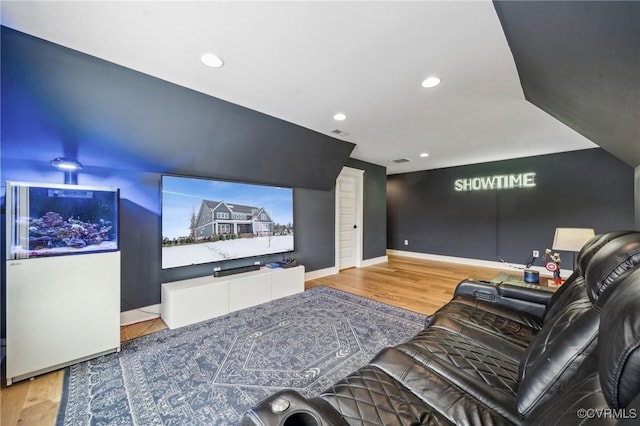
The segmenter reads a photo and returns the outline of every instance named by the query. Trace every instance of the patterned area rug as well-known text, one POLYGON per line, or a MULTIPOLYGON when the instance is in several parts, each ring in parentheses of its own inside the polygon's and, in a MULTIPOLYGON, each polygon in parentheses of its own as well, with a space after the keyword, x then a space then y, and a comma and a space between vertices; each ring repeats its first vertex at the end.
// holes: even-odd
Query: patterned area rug
POLYGON ((366 363, 382 348, 398 344, 416 334, 424 325, 424 316, 326 287, 318 286, 299 294, 174 330, 165 330, 124 343, 120 352, 69 367, 65 372, 63 396, 56 425, 236 425, 246 410, 271 394, 283 388, 294 388, 308 397, 317 394, 342 377, 366 363))

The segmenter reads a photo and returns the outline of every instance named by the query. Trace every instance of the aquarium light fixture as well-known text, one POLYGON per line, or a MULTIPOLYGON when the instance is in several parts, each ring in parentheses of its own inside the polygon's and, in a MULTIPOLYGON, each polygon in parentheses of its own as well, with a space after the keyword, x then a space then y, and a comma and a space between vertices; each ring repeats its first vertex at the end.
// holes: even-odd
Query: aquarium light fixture
POLYGON ((51 160, 50 164, 55 167, 62 170, 71 171, 79 170, 83 168, 82 164, 76 160, 60 157, 58 157, 52 160, 51 160))

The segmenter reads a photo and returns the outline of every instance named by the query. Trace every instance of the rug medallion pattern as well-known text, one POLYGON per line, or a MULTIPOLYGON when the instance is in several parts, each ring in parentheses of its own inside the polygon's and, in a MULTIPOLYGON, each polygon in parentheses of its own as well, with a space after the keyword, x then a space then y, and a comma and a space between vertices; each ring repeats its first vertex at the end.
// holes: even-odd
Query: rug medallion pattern
POLYGON ((424 316, 326 287, 318 286, 299 294, 174 330, 166 330, 123 343, 122 351, 69 367, 66 372, 58 425, 99 424, 122 425, 238 425, 244 411, 281 388, 294 388, 308 397, 317 394, 345 375, 365 364, 382 348, 398 344, 416 334, 424 324, 424 316))

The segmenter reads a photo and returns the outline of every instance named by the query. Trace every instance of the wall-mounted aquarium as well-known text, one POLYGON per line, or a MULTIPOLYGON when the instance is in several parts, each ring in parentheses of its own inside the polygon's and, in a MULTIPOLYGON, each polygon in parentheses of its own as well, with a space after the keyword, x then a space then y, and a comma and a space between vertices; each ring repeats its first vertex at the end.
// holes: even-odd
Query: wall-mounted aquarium
POLYGON ((81 254, 108 251, 115 251, 119 249, 118 223, 119 203, 119 192, 117 188, 89 186, 44 184, 7 181, 6 192, 7 234, 7 259, 23 259, 39 257, 81 254))

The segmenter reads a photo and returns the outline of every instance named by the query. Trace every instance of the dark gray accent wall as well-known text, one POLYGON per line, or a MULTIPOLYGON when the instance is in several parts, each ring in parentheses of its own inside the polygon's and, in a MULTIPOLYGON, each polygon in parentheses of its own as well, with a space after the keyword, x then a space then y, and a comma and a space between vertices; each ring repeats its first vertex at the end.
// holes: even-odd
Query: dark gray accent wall
MULTIPOLYGON (((532 250, 542 251, 551 247, 556 227, 592 227, 597 232, 634 228, 634 169, 601 149, 586 150, 388 176, 387 182, 388 244, 390 249, 495 261, 500 257, 508 262, 525 264, 530 260, 532 250), (458 192, 454 190, 455 179, 522 173, 535 172, 536 187, 530 188, 458 192)), ((572 254, 561 253, 566 261, 572 254)))
POLYGON ((335 188, 330 191, 306 190, 295 190, 294 195, 294 221, 303 220, 308 225, 301 229, 296 231, 295 241, 297 254, 296 259, 305 266, 307 271, 323 269, 334 266, 335 260, 335 188))
POLYGON ((526 99, 633 167, 640 165, 640 2, 634 1, 494 1, 494 5, 513 55, 526 99))
POLYGON ((159 303, 158 290, 161 282, 161 247, 154 239, 162 235, 160 231, 161 221, 159 215, 127 199, 122 199, 120 206, 120 232, 121 254, 121 310, 125 311, 140 307, 159 303))
MULTIPOLYGON (((24 34, 2 26, 1 48, 1 79, 2 111, 0 181, 3 194, 6 180, 64 183, 64 174, 52 168, 48 162, 59 155, 75 158, 86 166, 77 175, 77 184, 113 186, 121 189, 120 229, 122 260, 122 311, 160 303, 160 283, 211 274, 214 266, 231 267, 252 264, 254 259, 250 259, 161 270, 161 174, 174 174, 294 187, 295 252, 290 253, 310 271, 334 266, 334 238, 335 180, 355 146, 301 127, 24 34)), ((260 258, 262 262, 282 259, 281 255, 260 258)), ((3 220, 0 231, 6 231, 3 220)))
POLYGON ((386 256, 387 240, 386 227, 387 223, 386 204, 386 168, 381 166, 354 159, 350 159, 345 166, 364 170, 363 183, 363 260, 386 256))

